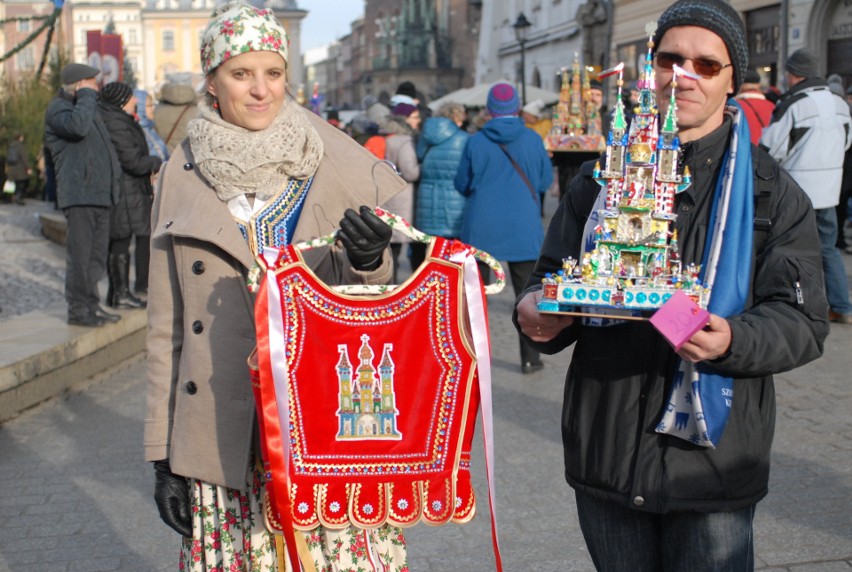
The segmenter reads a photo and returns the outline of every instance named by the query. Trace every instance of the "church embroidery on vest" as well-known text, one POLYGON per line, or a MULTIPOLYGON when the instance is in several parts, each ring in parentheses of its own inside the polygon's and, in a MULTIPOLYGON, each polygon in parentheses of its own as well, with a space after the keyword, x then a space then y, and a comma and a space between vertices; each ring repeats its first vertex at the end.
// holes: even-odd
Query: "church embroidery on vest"
POLYGON ((336 366, 339 383, 339 408, 337 412, 339 423, 337 440, 377 440, 381 439, 400 440, 403 436, 397 429, 397 418, 398 412, 393 388, 394 384, 395 366, 390 354, 393 349, 393 344, 385 342, 378 370, 378 375, 373 363, 375 355, 369 342, 370 337, 364 333, 360 338, 362 343, 358 353, 360 363, 355 373, 349 360, 347 344, 338 344, 338 350, 340 357, 336 366))

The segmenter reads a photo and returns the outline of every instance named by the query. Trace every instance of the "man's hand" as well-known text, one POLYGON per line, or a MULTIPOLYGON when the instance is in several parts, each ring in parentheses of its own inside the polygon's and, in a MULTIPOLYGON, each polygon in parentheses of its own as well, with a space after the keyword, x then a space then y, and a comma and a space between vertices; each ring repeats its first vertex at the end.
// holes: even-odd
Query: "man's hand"
POLYGON ((726 319, 714 314, 710 314, 709 322, 706 327, 695 334, 685 343, 677 353, 683 359, 694 363, 716 359, 726 354, 730 349, 732 338, 732 334, 730 326, 726 319))
POLYGON ((77 84, 77 90, 85 88, 94 89, 92 90, 98 91, 98 86, 96 78, 85 78, 87 79, 80 80, 77 84))
POLYGON ((575 319, 571 316, 548 314, 543 314, 538 311, 537 305, 542 295, 541 291, 535 291, 525 295, 517 305, 518 324, 520 325, 522 332, 532 340, 538 342, 547 342, 554 338, 564 329, 572 324, 575 319))

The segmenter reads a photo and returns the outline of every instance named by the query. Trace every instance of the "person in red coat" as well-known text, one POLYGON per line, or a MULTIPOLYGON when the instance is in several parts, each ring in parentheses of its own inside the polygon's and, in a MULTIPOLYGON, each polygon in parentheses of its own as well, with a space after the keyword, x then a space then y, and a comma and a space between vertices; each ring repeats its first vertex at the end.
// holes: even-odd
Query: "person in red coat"
POLYGON ((765 97, 760 88, 760 76, 755 70, 746 70, 744 81, 739 93, 735 98, 744 111, 749 127, 752 144, 757 145, 763 130, 770 122, 775 105, 765 97))

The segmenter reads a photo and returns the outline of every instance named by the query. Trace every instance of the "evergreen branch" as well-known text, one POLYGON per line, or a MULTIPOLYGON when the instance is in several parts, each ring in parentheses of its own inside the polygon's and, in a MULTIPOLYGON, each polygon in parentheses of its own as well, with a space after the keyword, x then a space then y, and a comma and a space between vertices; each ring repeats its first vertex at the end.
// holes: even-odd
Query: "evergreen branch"
POLYGON ((45 22, 34 31, 18 45, 4 55, 0 57, 0 62, 3 62, 19 52, 33 41, 46 29, 53 26, 61 10, 60 8, 56 8, 52 14, 46 17, 45 22))

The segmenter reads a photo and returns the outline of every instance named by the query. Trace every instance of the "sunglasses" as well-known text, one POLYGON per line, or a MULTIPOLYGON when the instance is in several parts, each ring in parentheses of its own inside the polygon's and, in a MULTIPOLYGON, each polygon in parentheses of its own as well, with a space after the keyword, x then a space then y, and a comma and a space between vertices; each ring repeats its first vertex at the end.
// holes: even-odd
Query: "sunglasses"
POLYGON ((672 70, 675 64, 682 68, 686 60, 691 61, 695 72, 699 75, 707 79, 718 76, 723 69, 732 66, 732 63, 724 64, 715 60, 706 58, 687 58, 678 54, 666 52, 656 52, 655 59, 658 66, 663 69, 672 70))

